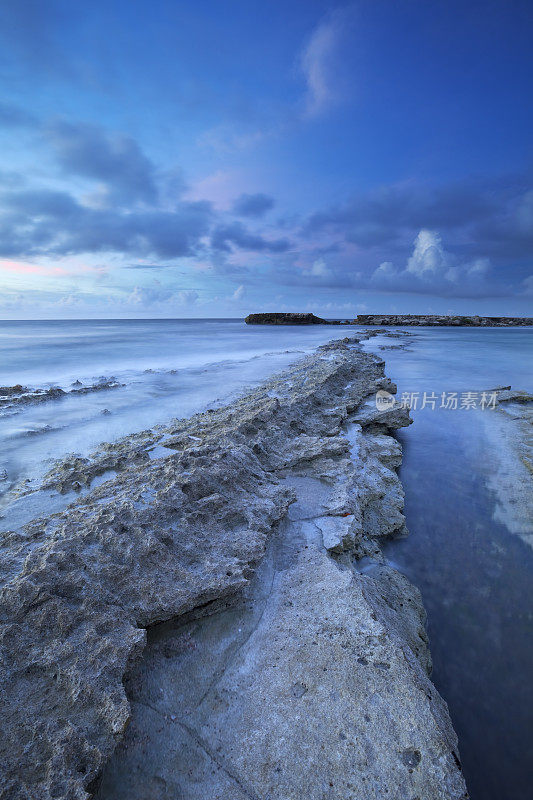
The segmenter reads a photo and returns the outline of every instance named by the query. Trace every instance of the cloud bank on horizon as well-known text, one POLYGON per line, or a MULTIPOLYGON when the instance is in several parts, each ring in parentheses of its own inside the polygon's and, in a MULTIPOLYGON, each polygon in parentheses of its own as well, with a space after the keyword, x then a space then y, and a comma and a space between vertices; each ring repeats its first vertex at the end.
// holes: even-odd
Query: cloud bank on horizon
POLYGON ((379 0, 341 5, 324 2, 274 2, 264 8, 233 0, 221 7, 215 0, 178 4, 157 0, 148 7, 140 0, 98 0, 88 7, 57 0, 5 0, 0 7, 0 75, 4 89, 0 110, 0 317, 237 316, 260 310, 307 310, 333 317, 372 311, 528 314, 533 296, 533 183, 530 98, 532 6, 525 2, 464 3, 379 0))

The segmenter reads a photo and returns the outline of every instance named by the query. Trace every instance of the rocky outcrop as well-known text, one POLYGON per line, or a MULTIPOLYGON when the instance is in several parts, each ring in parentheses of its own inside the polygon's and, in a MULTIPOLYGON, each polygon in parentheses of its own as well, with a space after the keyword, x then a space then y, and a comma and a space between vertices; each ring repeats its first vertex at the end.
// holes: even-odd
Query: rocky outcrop
POLYGON ((95 790, 100 798, 288 798, 333 799, 399 797, 466 798, 466 789, 458 766, 457 743, 445 706, 428 678, 429 657, 419 592, 380 558, 379 540, 404 531, 403 493, 395 471, 401 457, 399 445, 388 434, 389 427, 408 424, 408 415, 397 404, 372 412, 370 398, 379 388, 393 393, 381 360, 358 349, 357 338, 327 345, 231 405, 111 444, 88 459, 61 463, 46 480, 69 491, 73 468, 78 482, 113 464, 118 474, 61 512, 4 535, 1 554, 0 637, 2 672, 1 795, 12 800, 82 800, 95 790), (99 782, 95 782, 121 738, 125 737, 99 782))
POLYGON ((358 315, 354 323, 358 325, 381 325, 444 326, 490 327, 533 326, 533 318, 511 317, 492 317, 482 316, 436 315, 432 314, 422 315, 407 315, 403 314, 397 315, 382 315, 371 314, 367 315, 358 315))
POLYGON ((114 378, 103 378, 93 384, 83 386, 79 380, 75 382, 70 390, 65 390, 60 387, 51 387, 47 389, 42 388, 38 389, 32 389, 18 385, 10 387, 0 387, 0 410, 10 410, 16 407, 45 402, 73 396, 108 390, 118 388, 124 386, 114 378))
POLYGON ((318 317, 311 313, 299 313, 284 312, 280 313, 258 313, 248 315, 245 319, 245 324, 260 324, 283 325, 298 325, 321 324, 329 324, 326 320, 318 317))
POLYGON ((430 314, 426 315, 394 314, 381 315, 377 314, 362 314, 353 319, 337 320, 326 320, 309 313, 281 313, 261 313, 248 315, 245 319, 246 324, 274 324, 279 325, 306 324, 349 325, 398 326, 453 326, 486 327, 533 326, 533 318, 509 317, 483 317, 479 316, 437 315, 430 314))

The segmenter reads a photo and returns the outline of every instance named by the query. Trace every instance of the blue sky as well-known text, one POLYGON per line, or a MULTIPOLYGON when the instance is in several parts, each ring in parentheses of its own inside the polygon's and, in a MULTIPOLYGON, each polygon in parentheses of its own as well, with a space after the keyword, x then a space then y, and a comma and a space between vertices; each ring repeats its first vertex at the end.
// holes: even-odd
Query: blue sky
POLYGON ((530 314, 533 297, 533 203, 532 124, 533 4, 519 0, 462 1, 368 0, 347 4, 286 0, 278 2, 95 0, 90 4, 48 0, 2 0, 0 18, 0 317, 80 317, 239 316, 258 310, 310 310, 333 318, 374 311, 530 314))

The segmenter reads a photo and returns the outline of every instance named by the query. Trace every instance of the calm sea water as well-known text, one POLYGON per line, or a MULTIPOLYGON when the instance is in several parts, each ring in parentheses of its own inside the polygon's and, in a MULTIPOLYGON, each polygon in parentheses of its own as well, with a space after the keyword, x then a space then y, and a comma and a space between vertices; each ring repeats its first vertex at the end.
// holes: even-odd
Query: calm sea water
POLYGON ((246 326, 241 320, 129 320, 62 321, 0 321, 0 386, 22 385, 31 388, 59 387, 68 391, 77 380, 86 387, 95 386, 102 379, 114 378, 124 386, 18 407, 16 411, 0 412, 0 470, 6 469, 8 480, 3 483, 4 490, 27 478, 36 479, 56 460, 71 452, 86 453, 103 441, 111 441, 127 434, 197 412, 216 401, 224 402, 247 386, 257 383, 333 337, 331 329, 320 326, 290 328, 246 326))
MULTIPOLYGON (((533 719, 533 621, 532 604, 533 550, 516 531, 503 525, 505 497, 494 494, 497 455, 486 435, 486 411, 441 409, 414 409, 415 424, 398 434, 405 449, 401 476, 406 492, 406 517, 411 536, 389 545, 386 556, 422 590, 427 611, 436 685, 448 703, 459 738, 464 769, 473 800, 523 800, 532 796, 528 771, 533 760, 532 743, 533 719)), ((87 387, 112 376, 125 386, 23 407, 0 415, 0 474, 5 468, 4 490, 26 478, 37 478, 56 459, 70 452, 86 453, 97 445, 227 400, 328 340, 350 332, 350 328, 246 326, 239 320, 181 320, 0 322, 0 385, 24 384, 32 388, 59 386, 67 390, 77 379, 87 387)), ((380 350, 396 340, 376 338, 365 344, 387 360, 387 374, 398 383, 399 392, 430 393, 480 391, 504 384, 532 391, 533 331, 522 329, 432 329, 415 330, 407 350, 380 350)), ((14 517, 5 507, 3 524, 9 527, 14 517)))
MULTIPOLYGON (((379 338, 366 344, 386 359, 387 373, 398 385, 398 393, 419 394, 418 408, 411 411, 415 423, 397 434, 403 445, 403 464, 399 473, 406 493, 405 511, 410 537, 389 544, 386 556, 421 589, 428 616, 428 628, 434 665, 433 680, 447 702, 458 737, 464 771, 472 800, 528 800, 532 797, 531 776, 533 754, 533 551, 518 526, 507 527, 500 521, 514 498, 494 493, 494 483, 498 484, 498 463, 506 442, 495 443, 487 438, 487 425, 491 425, 491 412, 479 410, 481 391, 503 384, 533 392, 533 329, 418 329, 407 350, 379 351, 379 338), (475 392, 477 409, 440 409, 440 394, 475 392), (435 407, 420 408, 423 393, 438 395, 435 407)), ((533 533, 533 520, 529 520, 529 531, 533 533)))

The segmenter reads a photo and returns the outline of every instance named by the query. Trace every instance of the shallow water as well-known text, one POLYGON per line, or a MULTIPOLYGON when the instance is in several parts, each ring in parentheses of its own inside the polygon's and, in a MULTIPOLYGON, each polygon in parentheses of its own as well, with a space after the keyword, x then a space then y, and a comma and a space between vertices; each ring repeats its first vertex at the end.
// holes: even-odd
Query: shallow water
POLYGON ((532 332, 528 330, 455 330, 427 329, 410 338, 409 351, 380 351, 378 338, 367 345, 387 359, 387 374, 398 383, 398 392, 419 392, 419 407, 411 412, 415 423, 398 434, 405 452, 400 473, 406 495, 405 510, 410 537, 389 544, 386 556, 421 589, 427 614, 434 669, 433 680, 448 704, 458 737, 464 771, 472 800, 524 800, 531 797, 531 765, 533 761, 533 606, 532 601, 533 551, 518 534, 503 525, 498 510, 503 500, 489 488, 498 455, 486 437, 486 425, 491 425, 490 410, 476 409, 440 409, 440 396, 435 407, 420 408, 424 392, 479 391, 503 384, 532 391, 532 332))
MULTIPOLYGON (((435 683, 447 702, 459 737, 462 762, 473 800, 522 800, 531 796, 528 768, 533 761, 531 746, 533 726, 533 618, 531 600, 533 551, 519 534, 503 525, 502 499, 493 492, 496 453, 485 432, 491 411, 439 408, 441 392, 480 392, 502 384, 532 391, 532 331, 523 329, 431 329, 409 329, 414 335, 404 339, 373 338, 365 345, 387 360, 386 373, 398 383, 399 394, 419 392, 418 407, 411 412, 416 423, 398 434, 405 448, 401 476, 406 492, 406 517, 411 536, 388 545, 387 558, 421 588, 428 613, 435 683), (437 396, 435 407, 420 408, 424 393, 437 396), (379 349, 405 343, 408 349, 379 349)), ((3 489, 28 477, 36 479, 56 459, 73 450, 85 454, 98 444, 226 401, 328 340, 349 334, 352 328, 245 326, 242 321, 198 320, 0 322, 0 386, 21 383, 35 389, 58 385, 68 390, 76 379, 91 386, 102 376, 115 378, 125 386, 21 407, 0 415, 0 472, 7 471, 3 489)), ((9 511, 1 524, 8 527, 46 509, 46 504, 68 502, 39 493, 9 511)), ((152 457, 164 457, 158 449, 152 457)))
POLYGON ((173 418, 188 416, 218 402, 225 402, 246 387, 257 383, 333 337, 332 329, 321 326, 299 326, 287 328, 245 326, 241 320, 102 320, 70 321, 0 321, 0 386, 22 385, 34 390, 58 386, 68 392, 78 380, 86 387, 96 386, 101 378, 115 378, 120 385, 116 388, 64 396, 57 399, 0 409, 0 477, 4 469, 8 476, 0 486, 0 494, 24 479, 36 479, 56 460, 71 452, 86 454, 100 443, 164 423, 173 418))

